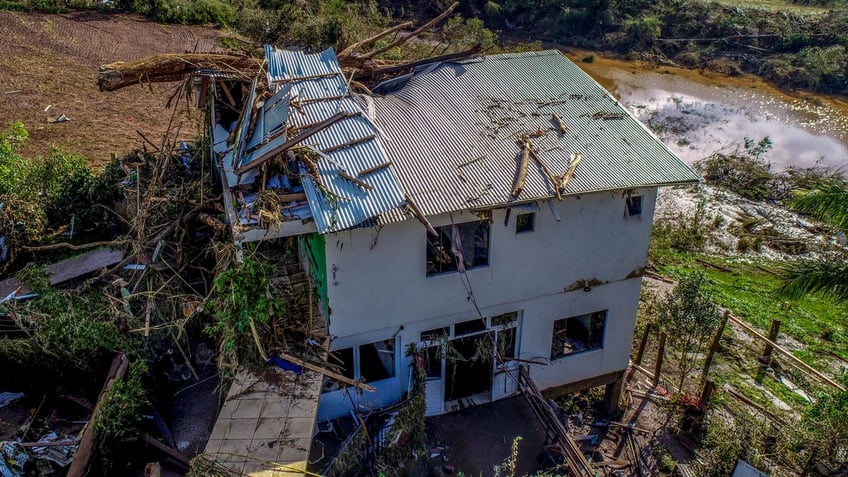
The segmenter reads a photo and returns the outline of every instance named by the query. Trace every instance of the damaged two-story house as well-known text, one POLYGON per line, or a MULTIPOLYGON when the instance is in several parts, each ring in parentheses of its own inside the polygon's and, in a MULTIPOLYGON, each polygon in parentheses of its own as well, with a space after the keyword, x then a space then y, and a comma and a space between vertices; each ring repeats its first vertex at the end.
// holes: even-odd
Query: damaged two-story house
MULTIPOLYGON (((327 381, 320 397, 318 419, 325 420, 348 414, 353 407, 376 408, 398 401, 411 387, 411 347, 425 356, 427 413, 433 415, 515 394, 518 366, 525 366, 539 388, 553 394, 606 385, 609 407, 617 405, 630 350, 658 187, 694 183, 698 177, 599 85, 558 51, 495 55, 428 65, 360 94, 354 93, 331 50, 312 55, 266 47, 268 93, 253 85, 242 119, 219 105, 213 130, 230 224, 237 242, 298 235, 302 257, 316 286, 329 331, 332 353, 344 376, 370 384, 377 392, 362 392, 327 381), (269 203, 281 213, 268 214, 269 203)), ((222 104, 230 91, 216 93, 222 104)))

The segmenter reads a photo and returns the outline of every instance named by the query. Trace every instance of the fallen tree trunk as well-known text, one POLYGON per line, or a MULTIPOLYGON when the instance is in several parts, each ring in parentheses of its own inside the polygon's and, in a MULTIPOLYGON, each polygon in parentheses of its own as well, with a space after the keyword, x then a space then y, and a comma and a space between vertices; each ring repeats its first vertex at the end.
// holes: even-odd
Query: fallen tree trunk
POLYGON ((118 380, 122 379, 128 370, 129 361, 127 357, 124 353, 120 353, 114 358, 96 405, 92 414, 88 422, 84 427, 81 434, 80 444, 78 449, 67 473, 67 477, 83 477, 86 473, 90 461, 96 447, 97 433, 95 429, 95 424, 98 416, 106 400, 107 394, 118 380))
POLYGON ((263 60, 258 58, 225 54, 211 53, 187 53, 183 54, 165 54, 157 55, 130 62, 117 62, 101 66, 98 76, 98 84, 100 91, 114 91, 118 89, 136 84, 179 81, 187 75, 206 69, 243 76, 245 81, 250 81, 252 77, 259 70, 263 60))

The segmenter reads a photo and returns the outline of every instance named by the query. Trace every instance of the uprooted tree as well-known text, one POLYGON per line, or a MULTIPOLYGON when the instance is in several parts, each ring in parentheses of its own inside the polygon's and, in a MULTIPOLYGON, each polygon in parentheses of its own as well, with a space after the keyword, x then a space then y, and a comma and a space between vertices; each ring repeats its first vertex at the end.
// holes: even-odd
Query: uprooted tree
MULTIPOLYGON (((251 81, 261 69, 265 60, 245 54, 207 53, 186 53, 157 55, 131 62, 117 62, 101 66, 98 78, 98 84, 101 91, 113 91, 136 84, 179 81, 192 74, 207 70, 219 72, 247 82, 251 81)), ((462 51, 448 52, 450 45, 445 46, 439 55, 408 61, 382 59, 380 56, 412 40, 441 22, 456 9, 459 3, 454 3, 439 15, 412 31, 405 34, 400 33, 405 29, 412 26, 412 22, 404 22, 344 48, 337 56, 340 65, 353 77, 363 78, 371 82, 410 70, 424 64, 468 57, 482 52, 482 45, 478 43, 462 51), (370 46, 374 47, 364 53, 359 50, 370 46), (379 43, 394 35, 386 44, 379 43)))

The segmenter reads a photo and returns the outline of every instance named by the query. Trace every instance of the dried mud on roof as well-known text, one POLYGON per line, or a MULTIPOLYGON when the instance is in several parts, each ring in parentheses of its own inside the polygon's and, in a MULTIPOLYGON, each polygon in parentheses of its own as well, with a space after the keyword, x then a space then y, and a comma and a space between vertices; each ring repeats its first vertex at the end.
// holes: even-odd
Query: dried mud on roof
MULTIPOLYGON (((84 155, 94 164, 105 164, 112 152, 120 154, 134 147, 140 147, 143 141, 135 131, 139 130, 150 138, 162 138, 172 112, 164 107, 175 86, 168 84, 132 87, 109 94, 100 93, 96 82, 99 65, 116 61, 129 61, 156 54, 189 51, 207 52, 219 50, 216 45, 217 38, 224 35, 222 31, 205 27, 170 25, 161 25, 134 15, 75 12, 61 15, 0 12, 0 101, 0 127, 6 128, 11 121, 21 119, 31 134, 23 151, 24 156, 46 155, 52 146, 61 146, 63 150, 84 155), (71 121, 49 124, 46 119, 65 114, 71 121)), ((194 127, 187 124, 180 134, 190 139, 194 133, 194 127)))

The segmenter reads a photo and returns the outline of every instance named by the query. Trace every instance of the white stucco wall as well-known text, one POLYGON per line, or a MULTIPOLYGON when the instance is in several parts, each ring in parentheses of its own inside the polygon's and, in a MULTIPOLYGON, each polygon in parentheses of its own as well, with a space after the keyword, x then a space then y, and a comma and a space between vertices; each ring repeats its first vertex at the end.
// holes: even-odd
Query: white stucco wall
MULTIPOLYGON (((553 320, 608 309, 604 348, 560 358, 547 366, 532 366, 531 374, 541 389, 624 369, 627 365, 641 282, 639 275, 645 263, 657 189, 636 191, 644 196, 640 217, 627 217, 625 201, 620 191, 589 194, 553 202, 562 220, 556 223, 546 202, 540 202, 533 233, 515 234, 516 208, 512 211, 508 226, 504 226, 504 210, 495 210, 491 227, 489 265, 466 272, 477 303, 485 317, 523 309, 520 337, 520 358, 550 358, 553 320), (587 293, 574 284, 585 279, 595 283, 587 293)), ((430 277, 425 276, 426 231, 418 221, 410 220, 385 226, 379 233, 374 229, 360 229, 327 235, 328 298, 330 310, 330 333, 333 338, 333 350, 398 336, 400 340, 398 359, 403 364, 398 377, 383 385, 395 390, 397 398, 406 387, 408 368, 402 354, 408 344, 418 342, 419 332, 478 317, 458 272, 430 277)), ((478 220, 468 212, 431 218, 434 226, 478 220)), ((345 405, 346 397, 322 396, 322 409, 345 405)), ((362 398, 374 402, 376 396, 362 398)))

